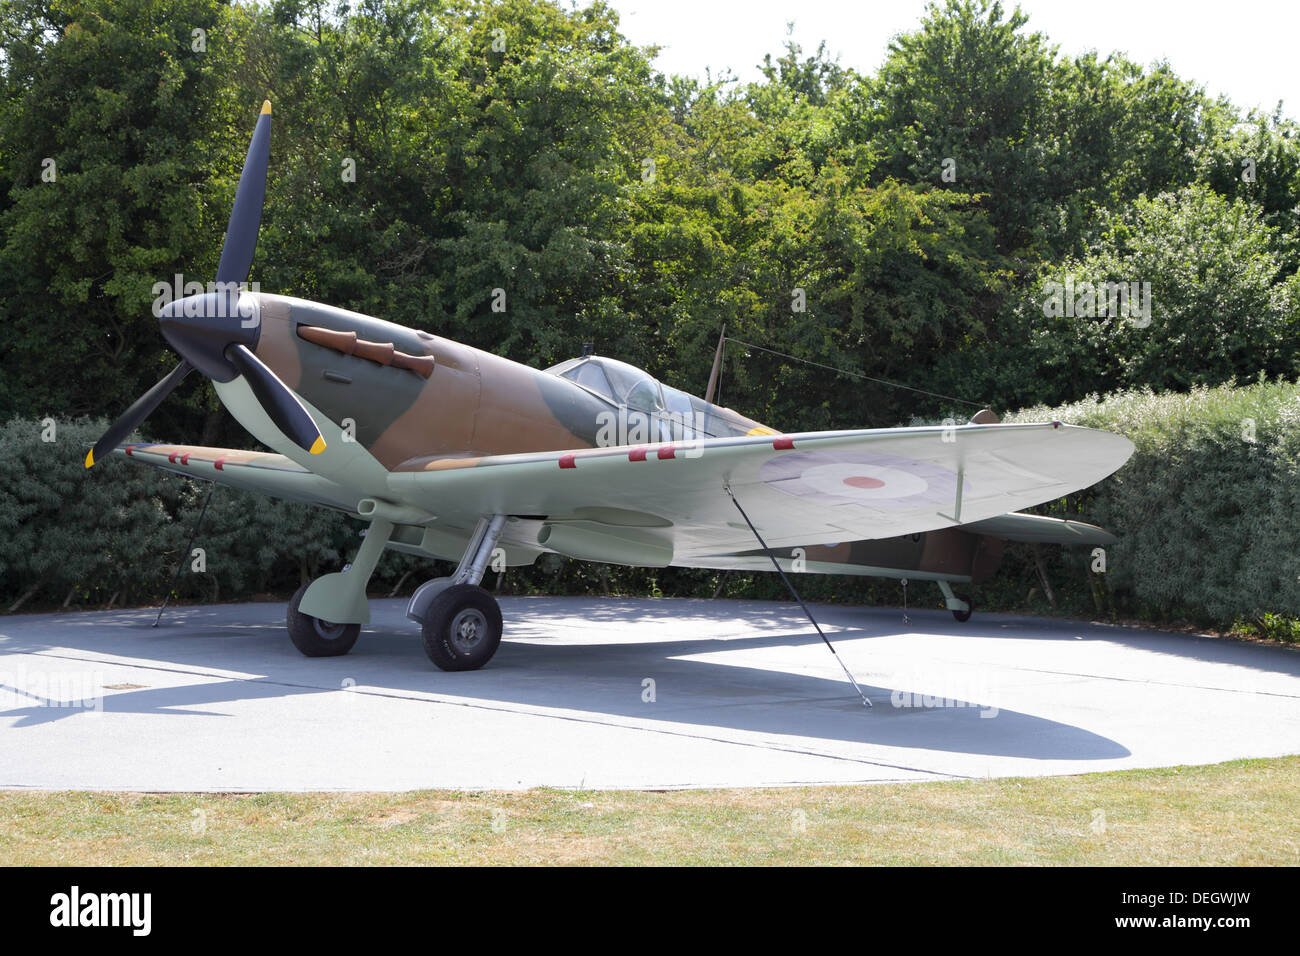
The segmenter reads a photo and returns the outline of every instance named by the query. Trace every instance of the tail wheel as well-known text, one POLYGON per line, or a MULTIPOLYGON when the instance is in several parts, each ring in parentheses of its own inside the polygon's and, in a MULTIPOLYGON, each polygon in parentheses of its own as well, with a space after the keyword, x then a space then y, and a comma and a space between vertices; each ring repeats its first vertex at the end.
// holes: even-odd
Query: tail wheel
POLYGON ((953 595, 966 604, 966 609, 962 611, 954 610, 951 613, 958 622, 966 622, 971 616, 973 612, 974 606, 972 598, 968 594, 956 593, 953 595))
POLYGON ((487 591, 475 585, 461 584, 446 588, 431 601, 425 613, 422 634, 426 654, 435 665, 444 671, 461 671, 478 669, 490 660, 499 646, 502 632, 502 620, 499 605, 487 591))
POLYGON ((299 605, 309 585, 304 584, 295 593, 289 603, 287 613, 287 625, 291 641, 302 654, 309 657, 323 657, 338 656, 348 653, 354 645, 359 635, 360 625, 329 622, 306 614, 299 610, 299 605))

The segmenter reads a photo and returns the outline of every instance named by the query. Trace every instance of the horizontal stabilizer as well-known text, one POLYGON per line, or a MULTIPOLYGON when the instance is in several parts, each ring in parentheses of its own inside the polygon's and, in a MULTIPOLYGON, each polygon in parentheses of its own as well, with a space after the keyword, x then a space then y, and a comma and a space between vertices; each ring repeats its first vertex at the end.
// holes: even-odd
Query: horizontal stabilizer
POLYGON ((1067 545, 1110 545, 1118 540, 1113 534, 1097 526, 1072 520, 1020 513, 1012 513, 971 523, 964 526, 964 530, 998 537, 1014 541, 1067 545))

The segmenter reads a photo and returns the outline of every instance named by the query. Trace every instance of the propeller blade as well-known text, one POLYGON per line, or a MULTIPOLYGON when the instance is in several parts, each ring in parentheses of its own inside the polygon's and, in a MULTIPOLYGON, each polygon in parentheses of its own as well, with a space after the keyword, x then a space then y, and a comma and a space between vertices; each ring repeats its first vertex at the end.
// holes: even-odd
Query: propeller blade
POLYGON ((268 99, 263 104, 248 150, 233 205, 216 278, 217 283, 240 283, 247 280, 256 247, 265 194, 270 141, 271 105, 268 99))
POLYGON ((85 457, 85 467, 90 468, 99 460, 119 446, 156 408, 177 386, 194 367, 188 360, 182 360, 171 372, 151 388, 126 410, 109 428, 85 457))
POLYGON ((262 362, 244 345, 236 344, 226 350, 226 356, 245 378, 261 405, 277 428, 297 445, 313 454, 319 454, 325 450, 326 444, 315 422, 293 392, 262 362))

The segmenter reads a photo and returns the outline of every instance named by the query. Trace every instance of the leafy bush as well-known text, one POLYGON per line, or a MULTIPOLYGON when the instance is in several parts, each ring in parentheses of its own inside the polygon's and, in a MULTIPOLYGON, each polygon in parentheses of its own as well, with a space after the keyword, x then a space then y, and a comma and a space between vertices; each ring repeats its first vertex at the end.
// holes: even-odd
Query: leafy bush
MULTIPOLYGON (((1159 619, 1188 618, 1229 628, 1237 620, 1264 622, 1267 615, 1300 616, 1300 444, 1300 384, 1263 382, 1243 387, 1195 388, 1189 393, 1128 392, 1054 408, 1034 407, 1008 417, 1009 421, 1059 420, 1114 431, 1128 436, 1137 446, 1132 459, 1110 479, 1049 511, 1068 509, 1115 532, 1121 540, 1107 551, 1106 589, 1117 609, 1159 619)), ((1071 588, 1087 583, 1076 575, 1071 588)))
MULTIPOLYGON (((1045 513, 1095 522, 1115 532, 1120 540, 1107 550, 1105 575, 1093 574, 1087 551, 1010 546, 1002 573, 976 597, 981 609, 1024 608, 1027 587, 1039 588, 1038 563, 1042 560, 1060 609, 1077 614, 1118 614, 1166 621, 1185 620, 1285 639, 1293 637, 1300 609, 1300 383, 1263 383, 1195 389, 1189 393, 1128 392, 1052 408, 1038 406, 1008 416, 1007 421, 1059 420, 1123 433, 1137 445, 1132 459, 1116 474, 1093 488, 1037 509, 1045 513)), ((85 450, 106 426, 102 421, 55 422, 14 419, 0 427, 0 598, 6 608, 22 598, 29 608, 62 604, 148 603, 164 596, 210 487, 112 456, 90 473, 81 465, 85 450)), ((357 548, 359 524, 335 513, 218 487, 196 544, 206 550, 206 573, 190 573, 188 557, 175 591, 179 598, 217 601, 270 592, 285 597, 298 583, 339 566, 357 548)), ((568 593, 785 598, 784 586, 774 575, 670 568, 657 571, 590 564, 554 557, 485 582, 508 593, 568 593)), ((898 582, 811 575, 798 583, 809 600, 899 603, 898 582)), ((407 587, 447 571, 436 563, 389 552, 377 571, 371 593, 379 593, 411 571, 407 587)), ((923 586, 912 591, 911 604, 932 604, 938 592, 923 586)))
MULTIPOLYGON (((13 419, 0 427, 0 599, 6 609, 21 599, 30 606, 69 603, 143 603, 163 598, 211 487, 110 455, 89 472, 83 466, 84 453, 106 428, 105 420, 43 421, 13 419)), ((359 525, 337 513, 217 487, 194 546, 204 548, 206 571, 193 574, 188 556, 176 588, 177 596, 207 600, 293 590, 300 580, 333 568, 356 547, 359 525)), ((408 560, 397 554, 387 556, 377 576, 382 583, 408 560)))

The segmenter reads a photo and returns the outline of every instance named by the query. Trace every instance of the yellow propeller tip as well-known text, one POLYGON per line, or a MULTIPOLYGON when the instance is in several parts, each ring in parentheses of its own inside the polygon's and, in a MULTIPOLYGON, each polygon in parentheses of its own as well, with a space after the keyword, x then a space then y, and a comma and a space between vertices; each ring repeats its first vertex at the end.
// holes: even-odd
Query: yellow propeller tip
POLYGON ((264 100, 260 111, 260 115, 267 115, 271 114, 271 103, 268 98, 268 100, 264 100))
POLYGON ((86 469, 91 468, 94 464, 93 448, 87 453, 84 464, 86 469))
POLYGON ((315 455, 321 454, 326 448, 326 444, 323 438, 318 436, 310 450, 310 454, 315 455))

